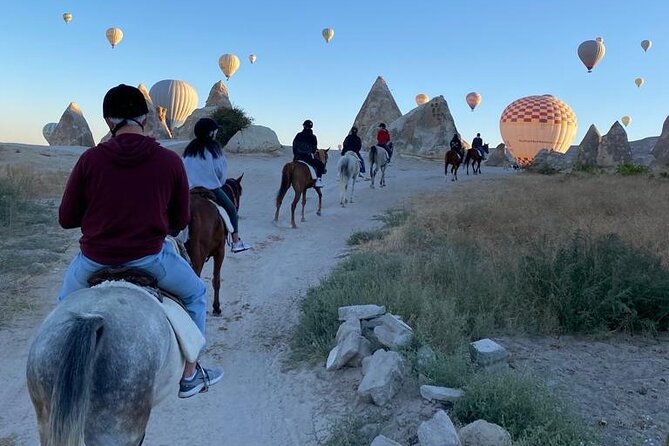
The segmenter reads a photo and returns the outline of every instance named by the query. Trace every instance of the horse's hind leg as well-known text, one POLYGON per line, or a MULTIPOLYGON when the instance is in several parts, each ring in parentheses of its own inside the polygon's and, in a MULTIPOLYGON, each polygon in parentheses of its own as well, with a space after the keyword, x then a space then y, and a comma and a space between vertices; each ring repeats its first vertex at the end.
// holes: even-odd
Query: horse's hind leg
POLYGON ((385 177, 385 172, 386 166, 384 165, 381 169, 381 176, 380 183, 380 187, 384 187, 386 186, 385 177))
MULTIPOLYGON (((320 216, 321 216, 322 203, 322 193, 320 189, 316 187, 316 191, 318 196, 318 200, 317 215, 320 216)), ((304 211, 304 206, 303 208, 303 213, 304 211)), ((305 196, 305 200, 306 202, 306 198, 305 196)))
POLYGON ((355 175, 352 180, 351 187, 350 195, 349 199, 349 203, 353 203, 354 185, 355 187, 356 179, 357 175, 355 175))
POLYGON ((294 198, 291 204, 291 227, 293 228, 297 228, 295 221, 295 212, 298 201, 299 201, 300 194, 296 189, 294 198))
POLYGON ((221 277, 221 269, 225 254, 225 238, 218 251, 214 256, 212 284, 214 292, 213 309, 213 315, 217 316, 221 315, 220 301, 219 297, 221 277))
POLYGON ((303 193, 302 191, 302 200, 301 205, 302 203, 301 210, 301 222, 305 222, 305 208, 307 199, 306 198, 307 189, 304 189, 303 193))

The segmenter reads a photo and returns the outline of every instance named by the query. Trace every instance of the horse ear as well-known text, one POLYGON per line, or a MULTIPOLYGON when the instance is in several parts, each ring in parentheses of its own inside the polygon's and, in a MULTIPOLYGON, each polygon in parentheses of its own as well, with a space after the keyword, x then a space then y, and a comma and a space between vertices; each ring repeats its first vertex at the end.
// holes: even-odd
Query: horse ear
POLYGON ((244 175, 244 173, 243 173, 239 176, 241 177, 238 177, 236 181, 239 183, 241 183, 241 181, 244 175))
POLYGON ((331 149, 329 148, 325 150, 326 153, 331 149))

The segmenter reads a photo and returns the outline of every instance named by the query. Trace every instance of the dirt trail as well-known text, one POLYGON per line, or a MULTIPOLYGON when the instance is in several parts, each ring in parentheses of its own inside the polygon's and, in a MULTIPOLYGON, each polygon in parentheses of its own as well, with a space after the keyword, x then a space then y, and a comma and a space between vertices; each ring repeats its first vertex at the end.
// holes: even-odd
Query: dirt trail
MULTIPOLYGON (((227 254, 223 267, 222 303, 223 317, 207 317, 208 351, 204 362, 223 365, 225 378, 208 393, 184 401, 175 399, 164 403, 153 412, 147 434, 147 443, 153 445, 198 444, 237 445, 315 445, 327 423, 341 415, 335 408, 344 403, 328 380, 320 379, 314 369, 281 371, 291 331, 298 319, 300 299, 308 288, 318 283, 347 251, 346 240, 352 232, 371 228, 379 224, 372 218, 389 208, 395 207, 416 193, 441 190, 445 192, 469 182, 509 174, 501 169, 484 167, 484 177, 462 176, 459 186, 445 182, 441 163, 411 159, 399 159, 388 169, 386 189, 369 190, 369 182, 358 182, 354 203, 343 209, 339 206, 335 171, 339 157, 336 153, 330 160, 324 195, 324 211, 321 217, 315 216, 316 194, 312 191, 308 194, 307 221, 296 230, 289 229, 290 190, 283 206, 278 227, 272 223, 275 195, 284 158, 229 156, 230 176, 244 174, 240 218, 241 235, 255 246, 254 250, 240 254, 227 254)), ((0 356, 4 358, 0 371, 4 383, 0 390, 0 438, 13 438, 17 445, 37 445, 36 423, 26 388, 24 374, 28 346, 37 326, 52 306, 67 262, 76 249, 77 232, 72 232, 72 249, 55 270, 29 291, 29 298, 38 303, 35 314, 17 321, 10 328, 0 331, 0 356)), ((203 277, 210 287, 211 263, 204 270, 203 277)))

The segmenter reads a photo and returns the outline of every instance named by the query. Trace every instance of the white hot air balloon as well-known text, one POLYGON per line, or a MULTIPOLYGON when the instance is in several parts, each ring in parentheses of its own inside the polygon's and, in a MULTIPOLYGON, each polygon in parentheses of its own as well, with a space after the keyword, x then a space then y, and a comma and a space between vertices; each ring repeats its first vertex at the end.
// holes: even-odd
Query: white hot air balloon
POLYGON ((123 38, 123 33, 121 29, 117 27, 113 27, 108 29, 107 28, 106 35, 107 39, 111 45, 112 48, 115 48, 116 44, 117 46, 123 38))
POLYGON ((182 125, 190 114, 197 108, 198 96, 196 90, 190 85, 184 81, 178 80, 166 79, 158 82, 152 86, 149 93, 155 107, 163 107, 167 110, 166 115, 166 121, 168 126, 171 130, 182 125))
POLYGON ((66 24, 68 24, 72 21, 73 17, 72 13, 66 12, 67 13, 63 13, 63 20, 64 20, 66 24))
POLYGON ((240 67, 240 60, 236 55, 232 54, 223 54, 219 59, 219 67, 225 75, 228 81, 240 67))
POLYGON ((251 64, 254 64, 257 59, 256 55, 254 54, 250 54, 249 56, 249 60, 251 64))
POLYGON ((326 28, 322 30, 322 35, 326 43, 329 43, 332 39, 334 36, 334 29, 332 28, 326 28))

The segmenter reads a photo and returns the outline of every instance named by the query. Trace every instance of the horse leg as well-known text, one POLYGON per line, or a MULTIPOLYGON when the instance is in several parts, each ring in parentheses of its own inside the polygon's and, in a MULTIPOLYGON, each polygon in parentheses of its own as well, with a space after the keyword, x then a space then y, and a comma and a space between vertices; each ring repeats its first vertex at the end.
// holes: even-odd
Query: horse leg
POLYGON ((221 245, 218 250, 213 257, 214 258, 213 271, 212 284, 214 292, 213 309, 213 315, 220 316, 221 312, 219 296, 221 276, 221 269, 225 254, 225 235, 221 245))
POLYGON ((305 222, 306 221, 305 216, 305 208, 307 199, 306 195, 307 191, 307 189, 305 189, 302 194, 301 218, 301 222, 305 222))
POLYGON ((375 166, 374 168, 370 170, 370 175, 371 179, 370 188, 374 189, 375 187, 374 182, 375 184, 375 177, 377 172, 375 166))
POLYGON ((384 187, 386 186, 385 179, 385 173, 386 165, 385 165, 381 167, 381 172, 380 187, 384 187))
POLYGON ((295 221, 295 213, 296 207, 300 197, 300 193, 296 190, 295 191, 295 195, 293 200, 291 204, 291 227, 293 228, 297 228, 295 221))
MULTIPOLYGON (((318 200, 317 215, 320 216, 321 216, 322 203, 322 193, 320 189, 321 188, 316 188, 316 191, 318 196, 318 200)), ((306 201, 306 190, 305 192, 305 203, 306 201)))
POLYGON ((357 175, 354 175, 352 179, 351 188, 349 199, 349 203, 353 203, 354 186, 355 186, 357 175))

